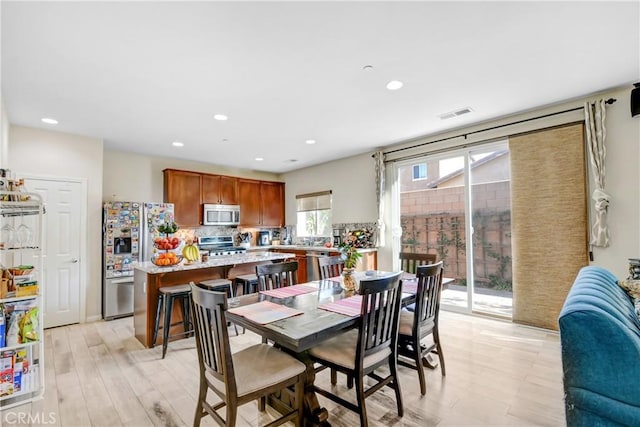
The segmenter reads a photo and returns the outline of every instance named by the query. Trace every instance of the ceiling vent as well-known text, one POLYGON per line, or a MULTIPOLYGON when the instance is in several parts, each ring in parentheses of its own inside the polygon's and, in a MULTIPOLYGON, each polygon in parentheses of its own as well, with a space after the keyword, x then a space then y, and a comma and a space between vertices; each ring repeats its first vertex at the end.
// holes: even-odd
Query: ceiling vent
POLYGON ((465 107, 465 108, 455 111, 442 114, 438 116, 441 120, 444 120, 449 119, 473 112, 473 110, 469 107, 465 107))

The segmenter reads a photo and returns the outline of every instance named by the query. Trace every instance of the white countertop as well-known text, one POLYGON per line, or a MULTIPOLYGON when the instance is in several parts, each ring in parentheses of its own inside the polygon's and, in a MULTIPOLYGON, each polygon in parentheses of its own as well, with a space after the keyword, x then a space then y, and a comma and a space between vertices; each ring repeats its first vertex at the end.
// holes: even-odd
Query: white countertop
POLYGON ((260 250, 256 250, 241 254, 226 255, 211 257, 206 263, 197 262, 186 265, 184 260, 179 264, 172 266, 157 266, 150 261, 134 263, 134 268, 149 274, 156 274, 197 269, 217 267, 268 261, 281 260, 295 257, 295 254, 269 252, 260 246, 260 250))

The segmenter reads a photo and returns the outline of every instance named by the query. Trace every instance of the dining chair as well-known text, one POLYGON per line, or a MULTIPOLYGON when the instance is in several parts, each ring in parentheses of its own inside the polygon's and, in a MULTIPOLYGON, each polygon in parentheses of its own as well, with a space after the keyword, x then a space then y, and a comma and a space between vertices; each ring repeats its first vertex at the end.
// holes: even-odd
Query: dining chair
POLYGON ((424 370, 425 365, 432 366, 426 359, 427 355, 433 351, 437 352, 442 376, 446 375, 444 359, 439 335, 438 324, 443 271, 443 261, 434 264, 417 267, 416 275, 418 280, 416 296, 415 311, 401 310, 398 337, 399 346, 398 353, 400 357, 398 364, 417 370, 420 384, 421 395, 426 395, 426 388, 424 370), (430 335, 433 337, 433 344, 426 346, 421 344, 422 339, 430 335), (404 358, 412 359, 412 362, 407 362, 404 358))
POLYGON ((355 383, 357 404, 350 402, 329 391, 314 385, 314 390, 319 394, 359 414, 361 426, 368 426, 365 399, 386 385, 394 390, 397 404, 398 416, 403 417, 403 406, 401 392, 397 374, 397 339, 402 283, 400 279, 402 273, 398 272, 383 278, 366 279, 360 280, 360 292, 362 297, 361 312, 356 328, 321 343, 309 350, 308 354, 312 361, 346 374, 354 379, 355 383), (382 377, 375 372, 376 368, 388 366, 389 375, 382 377), (366 389, 364 387, 364 375, 376 380, 375 384, 366 389))
POLYGON ((291 404, 283 415, 269 424, 275 426, 291 420, 297 427, 301 424, 303 413, 303 398, 305 371, 305 364, 291 356, 269 345, 257 344, 234 353, 230 351, 229 337, 226 325, 227 298, 224 292, 210 291, 197 287, 192 281, 191 285, 192 299, 192 310, 194 314, 196 343, 198 358, 200 383, 194 422, 194 426, 199 426, 202 418, 208 414, 221 425, 235 426, 237 417, 238 407, 251 401, 261 399, 278 391, 289 394, 291 404), (212 404, 208 403, 207 396, 210 390, 216 395, 219 402, 212 404), (226 406, 226 420, 217 412, 226 406), (290 387, 294 389, 292 393, 290 387))
POLYGON ((421 265, 425 265, 432 264, 436 263, 437 259, 437 254, 420 253, 400 252, 399 256, 400 262, 400 270, 401 270, 407 273, 416 274, 417 267, 421 265))
POLYGON ((279 263, 256 265, 256 274, 258 281, 258 287, 259 291, 275 289, 285 286, 297 285, 297 279, 298 261, 293 261, 291 262, 283 262, 279 263))
POLYGON ((345 265, 345 261, 342 256, 330 256, 318 257, 318 267, 320 279, 323 280, 331 278, 340 276, 345 265))

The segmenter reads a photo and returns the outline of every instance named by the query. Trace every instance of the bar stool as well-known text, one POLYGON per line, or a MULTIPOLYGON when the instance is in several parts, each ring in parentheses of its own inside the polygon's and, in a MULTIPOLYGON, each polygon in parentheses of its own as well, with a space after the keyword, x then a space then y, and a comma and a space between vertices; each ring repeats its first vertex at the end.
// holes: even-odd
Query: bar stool
POLYGON ((190 318, 190 302, 191 290, 190 285, 178 285, 172 286, 162 287, 158 289, 158 301, 153 340, 153 347, 157 340, 161 313, 164 307, 163 343, 162 358, 164 359, 166 354, 169 338, 174 336, 189 335, 194 332, 190 318), (173 335, 169 335, 171 327, 180 324, 171 322, 174 300, 180 299, 182 306, 183 318, 182 322, 184 331, 173 335))
MULTIPOLYGON (((197 286, 210 291, 226 292, 229 299, 235 296, 235 294, 231 280, 225 279, 212 279, 203 281, 197 283, 197 286)), ((240 335, 238 333, 237 325, 233 324, 236 335, 240 335)))
POLYGON ((246 274, 244 275, 239 275, 235 278, 235 282, 236 294, 238 286, 242 285, 243 295, 256 292, 257 290, 257 284, 258 282, 256 274, 246 274))

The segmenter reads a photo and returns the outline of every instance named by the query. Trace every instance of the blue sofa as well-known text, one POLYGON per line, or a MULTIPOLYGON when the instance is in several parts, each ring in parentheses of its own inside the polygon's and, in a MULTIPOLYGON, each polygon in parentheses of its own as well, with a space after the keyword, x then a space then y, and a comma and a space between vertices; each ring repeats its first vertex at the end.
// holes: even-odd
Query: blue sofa
POLYGON ((623 289, 618 286, 616 277, 604 268, 589 265, 580 270, 568 295, 559 317, 565 399, 566 420, 568 426, 640 426, 640 322, 634 311, 633 301, 623 289))

